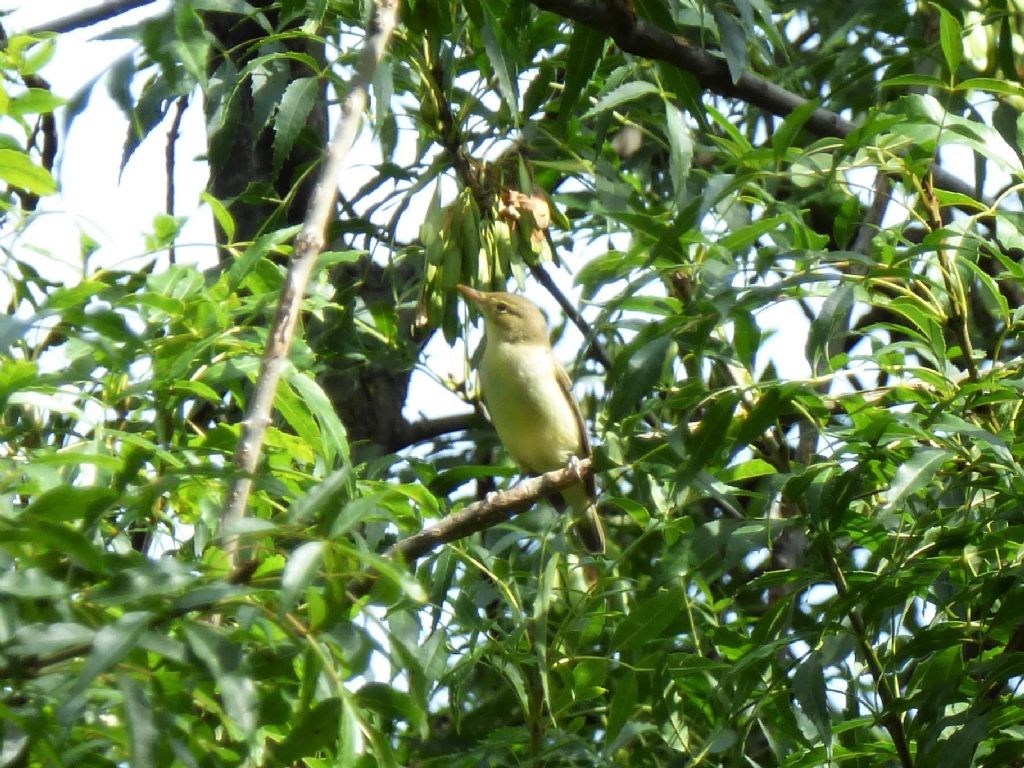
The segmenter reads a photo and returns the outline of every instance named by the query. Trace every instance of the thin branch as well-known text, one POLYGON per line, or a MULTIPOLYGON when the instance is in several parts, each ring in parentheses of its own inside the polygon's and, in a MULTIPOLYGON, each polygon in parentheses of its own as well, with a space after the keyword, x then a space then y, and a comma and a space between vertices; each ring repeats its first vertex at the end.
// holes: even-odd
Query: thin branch
MULTIPOLYGON (((596 334, 590 325, 582 316, 573 304, 558 287, 543 267, 539 264, 530 264, 529 267, 532 275, 548 292, 555 299, 571 322, 580 330, 591 352, 591 356, 597 360, 607 369, 611 368, 612 362, 606 351, 597 340, 596 334)), ((551 238, 550 233, 546 233, 549 245, 554 253, 555 246, 551 238)))
POLYGON ((365 42, 349 92, 342 105, 342 110, 301 231, 296 239, 293 259, 286 275, 269 335, 259 374, 242 428, 234 459, 239 471, 229 486, 221 516, 221 529, 230 533, 225 546, 233 568, 238 567, 240 556, 238 536, 229 531, 243 519, 252 486, 253 476, 259 461, 266 429, 269 424, 277 385, 286 365, 302 298, 314 266, 324 246, 327 228, 338 193, 338 182, 348 154, 356 138, 368 100, 369 88, 397 21, 398 0, 376 0, 365 42))
MULTIPOLYGON (((420 558, 443 545, 489 528, 511 519, 538 500, 564 489, 591 475, 593 471, 592 459, 582 459, 578 464, 528 478, 508 490, 488 495, 486 499, 474 503, 443 519, 436 524, 398 542, 384 553, 384 557, 412 565, 420 558)), ((348 586, 348 593, 355 598, 365 595, 372 587, 376 579, 375 572, 354 579, 348 586)))
MULTIPOLYGON (((530 0, 535 6, 584 24, 611 37, 622 51, 654 60, 664 61, 693 74, 703 88, 724 97, 736 98, 764 109, 773 115, 784 117, 809 101, 763 78, 745 71, 734 83, 725 59, 645 20, 624 12, 614 4, 589 0, 530 0)), ((858 126, 833 112, 820 107, 815 109, 805 124, 806 129, 819 136, 848 137, 858 126)), ((935 166, 932 171, 937 186, 979 200, 991 208, 992 202, 978 198, 974 187, 958 177, 935 166)))
MULTIPOLYGON (((952 248, 944 235, 938 243, 937 252, 940 262, 940 267, 948 299, 949 315, 953 333, 959 344, 966 369, 972 382, 979 381, 979 373, 974 358, 974 352, 970 334, 969 307, 964 286, 955 262, 955 253, 951 254, 952 248)), ((928 222, 932 232, 941 232, 945 225, 942 218, 941 207, 935 195, 931 176, 925 178, 921 193, 928 222)))
MULTIPOLYGON (((183 95, 176 101, 175 112, 172 122, 167 134, 167 143, 165 151, 166 194, 165 205, 165 211, 168 216, 173 217, 175 210, 175 182, 176 148, 183 116, 189 100, 187 95, 183 95)), ((175 264, 175 247, 173 241, 168 248, 169 263, 175 264)))
MULTIPOLYGON (((864 256, 870 255, 871 243, 874 236, 879 230, 891 200, 891 182, 888 175, 879 170, 876 175, 873 190, 873 196, 871 204, 863 220, 859 226, 852 250, 864 256)), ((861 270, 862 274, 867 270, 861 270)))
MULTIPOLYGON (((902 710, 900 691, 885 674, 880 660, 868 637, 862 618, 854 606, 847 613, 853 635, 860 646, 864 661, 874 681, 883 709, 879 718, 883 726, 889 734, 903 768, 913 768, 913 759, 901 714, 902 710)), ((819 534, 824 562, 839 596, 844 600, 848 600, 849 586, 829 542, 819 534)))
POLYGON ((37 34, 45 32, 63 33, 90 26, 110 19, 127 12, 146 5, 153 4, 156 0, 112 0, 96 6, 84 9, 64 17, 24 30, 28 34, 37 34))

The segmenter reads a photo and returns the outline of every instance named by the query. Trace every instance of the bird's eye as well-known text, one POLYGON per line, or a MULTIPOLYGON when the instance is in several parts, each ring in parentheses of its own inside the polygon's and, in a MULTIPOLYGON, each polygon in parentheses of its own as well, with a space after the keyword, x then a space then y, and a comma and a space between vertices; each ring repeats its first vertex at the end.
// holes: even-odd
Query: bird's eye
POLYGON ((495 307, 496 311, 500 313, 505 313, 509 311, 509 305, 504 302, 496 302, 495 307))

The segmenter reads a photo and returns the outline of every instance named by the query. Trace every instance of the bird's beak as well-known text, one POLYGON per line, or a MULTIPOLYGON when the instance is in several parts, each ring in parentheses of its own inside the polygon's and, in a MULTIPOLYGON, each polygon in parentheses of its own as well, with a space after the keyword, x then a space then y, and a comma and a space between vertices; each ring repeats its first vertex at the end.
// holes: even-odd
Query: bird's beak
POLYGON ((460 293, 469 301, 478 306, 482 306, 485 301, 485 297, 483 293, 463 284, 460 284, 456 286, 460 293))

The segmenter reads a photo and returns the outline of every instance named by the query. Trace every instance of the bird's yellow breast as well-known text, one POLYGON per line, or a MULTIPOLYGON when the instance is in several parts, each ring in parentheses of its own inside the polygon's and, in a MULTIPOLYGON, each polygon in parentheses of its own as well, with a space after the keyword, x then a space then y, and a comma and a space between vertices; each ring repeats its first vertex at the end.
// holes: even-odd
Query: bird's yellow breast
POLYGON ((480 367, 480 374, 484 400, 500 439, 515 461, 527 472, 540 473, 564 466, 571 455, 580 455, 582 451, 581 438, 572 406, 559 383, 556 373, 557 365, 549 347, 531 344, 514 344, 488 339, 480 367))

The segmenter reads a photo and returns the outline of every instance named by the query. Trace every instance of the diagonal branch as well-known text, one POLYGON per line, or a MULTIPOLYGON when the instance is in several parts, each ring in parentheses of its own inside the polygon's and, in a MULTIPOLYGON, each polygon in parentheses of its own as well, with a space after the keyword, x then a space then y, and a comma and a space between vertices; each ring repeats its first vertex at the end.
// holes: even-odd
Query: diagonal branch
POLYGON ((104 3, 78 11, 62 18, 47 22, 26 30, 27 34, 37 34, 43 32, 64 33, 93 25, 146 5, 153 4, 156 0, 111 0, 104 3))
MULTIPOLYGON (((413 564, 420 558, 443 545, 509 520, 539 499, 560 491, 593 474, 592 459, 582 459, 578 464, 528 478, 508 490, 488 495, 486 499, 473 503, 433 525, 398 542, 383 553, 387 559, 413 564)), ((364 595, 372 588, 377 576, 372 572, 353 580, 349 585, 348 592, 354 599, 364 595)))
POLYGON ((259 461, 266 429, 269 424, 277 385, 286 365, 302 299, 314 266, 324 246, 327 226, 338 194, 338 181, 347 156, 356 138, 368 100, 368 91, 397 21, 398 0, 376 0, 365 42, 348 95, 343 102, 340 116, 302 230, 296 238, 294 255, 286 275, 270 330, 259 374, 242 427, 234 461, 239 471, 229 486, 220 520, 221 530, 230 532, 225 546, 233 569, 239 565, 239 539, 229 531, 244 517, 255 471, 259 461))
MULTIPOLYGON (((761 77, 745 71, 735 83, 723 58, 622 9, 621 4, 580 0, 530 0, 537 7, 587 25, 611 37, 623 51, 647 58, 666 62, 693 74, 703 88, 721 96, 736 98, 764 109, 773 115, 785 117, 808 100, 761 77)), ((834 136, 844 138, 856 130, 856 125, 833 112, 818 107, 803 126, 817 136, 834 136)), ((953 174, 936 167, 932 169, 936 186, 965 195, 972 199, 979 199, 974 187, 953 174)), ((990 206, 991 202, 981 201, 990 206)))

